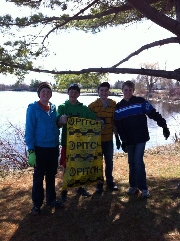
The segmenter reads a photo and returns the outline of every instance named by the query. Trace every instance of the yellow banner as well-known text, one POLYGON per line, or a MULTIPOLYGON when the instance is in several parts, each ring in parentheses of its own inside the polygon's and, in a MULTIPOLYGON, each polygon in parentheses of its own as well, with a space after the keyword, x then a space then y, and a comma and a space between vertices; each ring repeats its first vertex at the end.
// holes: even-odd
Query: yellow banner
POLYGON ((69 187, 87 185, 101 181, 103 181, 103 162, 101 146, 101 126, 100 122, 93 120, 82 118, 74 117, 70 117, 72 118, 68 118, 67 127, 67 135, 66 158, 66 169, 64 175, 63 180, 67 185, 69 187))

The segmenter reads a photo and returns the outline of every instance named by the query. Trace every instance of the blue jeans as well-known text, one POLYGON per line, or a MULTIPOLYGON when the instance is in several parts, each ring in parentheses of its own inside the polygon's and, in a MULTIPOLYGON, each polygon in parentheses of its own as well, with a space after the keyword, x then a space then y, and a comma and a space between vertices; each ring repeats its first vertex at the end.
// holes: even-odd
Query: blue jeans
POLYGON ((106 182, 109 184, 113 183, 113 175, 112 177, 113 167, 113 140, 109 141, 107 141, 101 142, 102 146, 102 154, 104 155, 105 165, 105 170, 106 182))
POLYGON ((134 145, 128 145, 128 154, 129 172, 129 181, 130 187, 136 187, 142 191, 142 190, 146 190, 148 189, 146 181, 146 176, 145 165, 143 159, 145 147, 146 143, 138 143, 134 145))

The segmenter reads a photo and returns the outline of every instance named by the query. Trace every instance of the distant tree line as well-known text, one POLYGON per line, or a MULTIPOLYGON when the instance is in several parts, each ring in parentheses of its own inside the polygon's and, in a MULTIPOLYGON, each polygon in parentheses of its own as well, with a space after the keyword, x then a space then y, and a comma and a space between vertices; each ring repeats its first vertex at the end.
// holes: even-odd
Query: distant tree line
MULTIPOLYGON (((93 91, 91 92, 97 91, 97 87, 100 83, 104 81, 108 81, 111 85, 111 89, 116 89, 121 90, 124 80, 119 80, 112 84, 107 74, 89 73, 77 75, 68 74, 64 75, 57 75, 59 74, 54 75, 54 83, 52 84, 53 90, 60 92, 66 92, 70 84, 74 83, 78 83, 83 90, 88 92, 93 91)), ((180 99, 180 85, 179 81, 160 77, 144 75, 137 75, 137 79, 130 79, 135 83, 136 87, 136 94, 140 94, 146 96, 147 98, 152 96, 153 92, 162 91, 166 92, 166 96, 172 98, 176 98, 180 99)), ((0 84, 0 91, 12 90, 15 91, 36 91, 38 86, 42 81, 36 79, 32 79, 30 85, 25 84, 21 81, 17 81, 15 84, 11 85, 0 84)), ((159 63, 142 63, 141 68, 157 70, 159 69, 159 63)))

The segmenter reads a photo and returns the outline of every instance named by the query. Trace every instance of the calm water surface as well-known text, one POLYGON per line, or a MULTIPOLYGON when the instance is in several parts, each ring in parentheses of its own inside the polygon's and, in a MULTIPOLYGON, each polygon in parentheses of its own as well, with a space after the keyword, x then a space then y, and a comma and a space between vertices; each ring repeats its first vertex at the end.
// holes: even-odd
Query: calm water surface
MULTIPOLYGON (((36 92, 20 92, 6 91, 4 92, 0 92, 0 135, 5 136, 9 135, 9 130, 10 123, 20 128, 24 131, 26 111, 28 104, 33 102, 39 99, 36 92)), ((180 105, 174 105, 160 102, 156 104, 152 102, 154 106, 162 115, 166 120, 171 133, 170 137, 166 141, 163 136, 162 128, 158 127, 156 123, 148 118, 148 123, 150 135, 151 140, 147 143, 146 148, 150 148, 150 147, 168 144, 174 142, 174 137, 175 133, 180 134, 180 120, 179 115, 180 109, 180 105)), ((49 100, 57 106, 63 103, 68 98, 68 94, 62 94, 53 92, 53 97, 49 100)), ((97 96, 81 96, 77 99, 87 105, 99 97, 97 96)), ((115 96, 111 96, 111 98, 117 102, 121 100, 122 97, 115 96)), ((115 151, 117 151, 115 145, 115 151)))

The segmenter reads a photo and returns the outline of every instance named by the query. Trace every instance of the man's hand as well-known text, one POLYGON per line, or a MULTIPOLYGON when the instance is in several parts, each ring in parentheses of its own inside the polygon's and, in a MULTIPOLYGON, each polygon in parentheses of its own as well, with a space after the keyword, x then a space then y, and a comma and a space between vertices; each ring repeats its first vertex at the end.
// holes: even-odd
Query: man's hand
POLYGON ((167 140, 170 134, 170 132, 168 128, 166 127, 164 127, 163 130, 163 134, 166 140, 167 140))
POLYGON ((67 116, 66 115, 62 115, 59 119, 59 124, 66 124, 67 122, 67 116))
POLYGON ((104 129, 105 127, 105 125, 104 120, 100 119, 97 120, 101 123, 101 129, 104 129))
POLYGON ((121 142, 119 138, 119 135, 115 135, 116 141, 116 145, 118 150, 119 150, 121 146, 121 142))
POLYGON ((37 166, 36 165, 36 155, 34 150, 28 150, 28 164, 33 167, 37 166))
POLYGON ((128 148, 127 143, 126 141, 123 141, 121 145, 123 151, 126 153, 128 152, 128 148))

